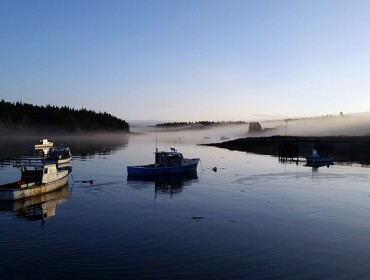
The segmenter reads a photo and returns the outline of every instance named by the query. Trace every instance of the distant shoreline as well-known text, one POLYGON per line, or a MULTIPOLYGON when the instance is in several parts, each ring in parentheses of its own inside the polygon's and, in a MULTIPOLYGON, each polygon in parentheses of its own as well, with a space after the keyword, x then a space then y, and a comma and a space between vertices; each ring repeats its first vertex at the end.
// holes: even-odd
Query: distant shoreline
POLYGON ((268 137, 253 137, 241 138, 234 140, 219 143, 201 144, 203 145, 229 149, 230 150, 241 151, 265 155, 289 158, 300 157, 305 157, 311 154, 311 151, 314 147, 318 149, 321 155, 325 155, 329 154, 335 156, 335 161, 342 162, 355 162, 367 164, 370 164, 370 136, 327 136, 321 137, 315 136, 311 137, 301 136, 272 136, 268 137))

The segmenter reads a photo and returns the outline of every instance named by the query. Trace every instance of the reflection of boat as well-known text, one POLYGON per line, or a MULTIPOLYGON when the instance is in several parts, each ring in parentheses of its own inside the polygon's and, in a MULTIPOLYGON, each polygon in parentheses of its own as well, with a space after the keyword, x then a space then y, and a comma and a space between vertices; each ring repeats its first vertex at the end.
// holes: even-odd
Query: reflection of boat
POLYGON ((34 163, 32 164, 23 164, 19 166, 21 171, 21 180, 11 183, 0 185, 0 200, 15 200, 29 197, 42 194, 53 191, 66 184, 67 184, 71 169, 57 169, 57 166, 54 164, 40 164, 34 163))
POLYGON ((47 153, 45 159, 46 162, 50 162, 58 164, 62 164, 70 162, 72 159, 72 155, 70 151, 70 148, 63 145, 59 145, 56 147, 52 147, 47 153))
POLYGON ((130 181, 136 181, 155 182, 155 189, 156 193, 170 194, 171 195, 181 192, 185 182, 193 180, 198 179, 197 172, 195 169, 194 171, 190 172, 177 174, 161 175, 144 176, 132 175, 128 175, 127 180, 130 181))
POLYGON ((158 149, 155 153, 155 163, 153 164, 137 166, 127 166, 127 171, 129 175, 139 175, 141 176, 156 175, 173 174, 189 172, 193 171, 197 169, 197 165, 200 159, 199 158, 187 159, 182 157, 184 156, 173 148, 171 148, 171 152, 158 152, 158 149))
POLYGON ((35 144, 34 147, 36 149, 40 149, 48 147, 52 147, 53 146, 53 142, 51 142, 47 139, 40 139, 39 142, 39 144, 35 144))
POLYGON ((41 220, 43 221, 52 217, 56 215, 56 207, 62 204, 67 201, 70 195, 69 192, 68 184, 67 184, 55 191, 44 194, 31 197, 14 201, 0 201, 0 212, 14 212, 17 218, 31 220, 41 220))
POLYGON ((325 166, 328 163, 332 163, 334 161, 334 157, 330 156, 320 156, 318 150, 314 149, 312 151, 312 155, 307 157, 306 158, 308 164, 311 163, 326 163, 325 166))

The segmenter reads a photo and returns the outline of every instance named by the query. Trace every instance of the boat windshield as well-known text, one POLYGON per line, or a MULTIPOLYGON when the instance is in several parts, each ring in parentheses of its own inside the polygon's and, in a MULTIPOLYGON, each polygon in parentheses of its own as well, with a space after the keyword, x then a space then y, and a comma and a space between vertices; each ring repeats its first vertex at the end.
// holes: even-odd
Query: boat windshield
POLYGON ((156 155, 155 163, 156 165, 167 166, 177 166, 181 165, 183 157, 181 153, 173 152, 157 152, 156 155))

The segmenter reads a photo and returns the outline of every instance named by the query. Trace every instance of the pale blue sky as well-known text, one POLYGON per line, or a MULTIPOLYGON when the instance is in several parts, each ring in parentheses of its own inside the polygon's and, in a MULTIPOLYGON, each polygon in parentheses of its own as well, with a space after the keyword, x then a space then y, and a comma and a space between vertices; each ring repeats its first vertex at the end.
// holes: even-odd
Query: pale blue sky
POLYGON ((44 0, 0 0, 0 97, 8 101, 19 101, 41 105, 47 104, 105 111, 127 120, 160 120, 183 121, 216 120, 263 120, 273 118, 295 117, 345 113, 370 112, 370 1, 351 0, 347 1, 303 0, 286 1, 188 0, 113 1, 109 0, 44 0))

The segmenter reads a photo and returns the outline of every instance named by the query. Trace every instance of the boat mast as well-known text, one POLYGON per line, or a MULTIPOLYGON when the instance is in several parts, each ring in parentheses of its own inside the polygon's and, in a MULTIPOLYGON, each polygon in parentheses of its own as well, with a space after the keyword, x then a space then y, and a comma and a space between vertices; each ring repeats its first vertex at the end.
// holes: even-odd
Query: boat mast
POLYGON ((156 128, 156 139, 155 144, 156 142, 155 146, 156 145, 155 151, 154 155, 155 153, 155 165, 156 167, 159 163, 159 157, 157 145, 157 125, 156 128))

